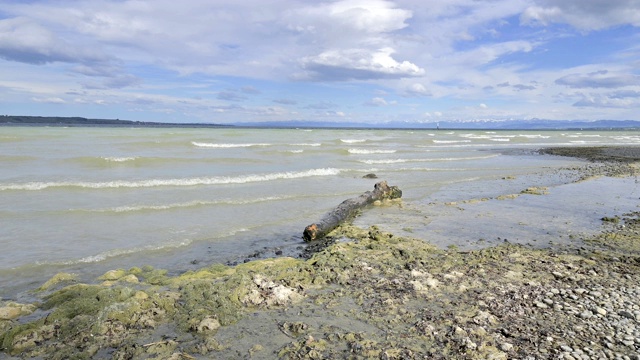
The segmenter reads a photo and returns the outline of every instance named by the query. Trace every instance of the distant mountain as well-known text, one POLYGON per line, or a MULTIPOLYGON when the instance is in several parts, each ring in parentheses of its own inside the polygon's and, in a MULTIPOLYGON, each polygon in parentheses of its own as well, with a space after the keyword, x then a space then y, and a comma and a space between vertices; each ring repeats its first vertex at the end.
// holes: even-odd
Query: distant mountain
POLYGON ((5 125, 55 126, 67 126, 71 127, 94 126, 132 127, 229 127, 233 125, 212 124, 202 123, 174 123, 152 122, 147 122, 113 119, 91 119, 80 117, 54 117, 32 116, 21 116, 5 115, 0 117, 0 126, 5 125))

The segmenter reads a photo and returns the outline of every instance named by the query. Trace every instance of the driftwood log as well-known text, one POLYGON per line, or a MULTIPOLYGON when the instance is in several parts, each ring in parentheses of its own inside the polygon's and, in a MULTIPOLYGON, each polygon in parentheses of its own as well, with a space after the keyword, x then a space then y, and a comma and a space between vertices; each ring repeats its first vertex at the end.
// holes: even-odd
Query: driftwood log
POLYGON ((389 186, 385 180, 375 184, 373 191, 368 191, 358 197, 345 200, 330 212, 323 217, 320 222, 311 224, 304 229, 303 237, 306 242, 317 240, 322 238, 342 223, 354 217, 359 210, 369 205, 378 200, 401 198, 403 192, 396 186, 389 186))

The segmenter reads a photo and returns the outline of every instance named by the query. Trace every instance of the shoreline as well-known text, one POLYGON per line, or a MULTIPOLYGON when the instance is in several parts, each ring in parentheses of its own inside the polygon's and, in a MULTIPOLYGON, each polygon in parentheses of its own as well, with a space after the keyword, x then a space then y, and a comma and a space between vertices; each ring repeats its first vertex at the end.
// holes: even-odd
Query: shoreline
MULTIPOLYGON (((80 284, 72 274, 58 274, 37 291, 42 303, 22 304, 0 301, 0 354, 21 357, 41 356, 48 358, 152 358, 191 359, 215 357, 224 358, 373 358, 498 359, 535 357, 540 358, 640 358, 640 212, 630 212, 621 216, 600 214, 607 229, 576 247, 534 249, 526 246, 506 243, 477 250, 439 249, 423 240, 386 233, 375 226, 360 228, 346 223, 331 235, 335 242, 303 259, 283 257, 256 260, 233 266, 213 265, 172 277, 166 271, 149 267, 113 270, 104 274, 95 284, 80 284)), ((596 150, 585 147, 559 151, 606 164, 584 169, 583 178, 598 176, 633 176, 640 157, 640 147, 609 147, 596 150)))

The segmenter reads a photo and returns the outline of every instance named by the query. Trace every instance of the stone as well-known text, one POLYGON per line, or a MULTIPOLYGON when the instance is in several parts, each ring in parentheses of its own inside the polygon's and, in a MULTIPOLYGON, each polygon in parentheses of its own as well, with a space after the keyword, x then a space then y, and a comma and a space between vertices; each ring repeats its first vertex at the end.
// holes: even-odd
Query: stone
POLYGON ((604 309, 600 307, 596 307, 595 310, 596 313, 600 315, 605 316, 607 313, 608 312, 604 309))
POLYGON ((107 272, 98 278, 99 280, 114 281, 119 279, 125 276, 126 275, 126 271, 122 269, 118 269, 116 270, 111 270, 107 272))
POLYGON ((579 316, 580 318, 585 319, 591 318, 593 315, 593 313, 591 311, 587 310, 584 311, 579 314, 579 316))
POLYGON ((626 318, 630 319, 635 320, 635 315, 627 311, 623 310, 622 310, 618 312, 618 316, 619 315, 626 318))
POLYGON ((0 320, 9 320, 14 319, 20 316, 22 313, 21 309, 18 307, 11 306, 8 306, 0 308, 0 320))
POLYGON ((548 307, 545 303, 541 302, 537 302, 535 303, 536 307, 543 309, 549 308, 548 307))
POLYGON ((215 318, 208 316, 201 321, 197 327, 196 330, 201 333, 203 332, 207 332, 216 331, 219 327, 220 329, 221 325, 219 321, 215 318))

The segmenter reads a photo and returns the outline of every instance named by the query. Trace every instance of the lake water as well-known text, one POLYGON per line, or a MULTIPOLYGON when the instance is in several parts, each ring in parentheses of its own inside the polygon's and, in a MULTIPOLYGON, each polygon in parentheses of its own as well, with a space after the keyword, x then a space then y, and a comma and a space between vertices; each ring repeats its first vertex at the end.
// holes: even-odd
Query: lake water
POLYGON ((0 297, 7 299, 38 285, 59 271, 70 271, 89 279, 109 269, 149 264, 178 272, 208 263, 241 261, 253 255, 296 254, 302 245, 301 233, 305 226, 316 221, 343 200, 373 189, 374 182, 384 180, 403 189, 403 207, 381 208, 365 213, 359 223, 385 224, 393 230, 431 239, 440 246, 448 246, 448 239, 459 246, 463 236, 490 237, 492 231, 466 226, 461 213, 479 215, 496 210, 477 208, 465 212, 444 203, 517 192, 530 185, 553 186, 572 182, 575 178, 556 170, 583 163, 577 159, 538 155, 535 150, 546 146, 640 145, 640 132, 508 131, 256 129, 240 128, 116 128, 0 127, 0 297), (375 173, 379 179, 363 179, 363 175, 375 173))

